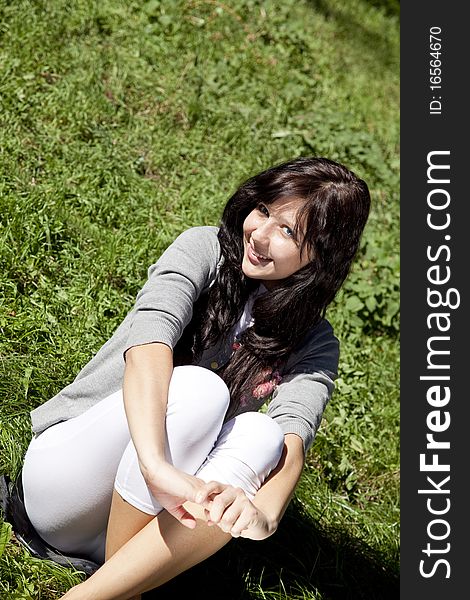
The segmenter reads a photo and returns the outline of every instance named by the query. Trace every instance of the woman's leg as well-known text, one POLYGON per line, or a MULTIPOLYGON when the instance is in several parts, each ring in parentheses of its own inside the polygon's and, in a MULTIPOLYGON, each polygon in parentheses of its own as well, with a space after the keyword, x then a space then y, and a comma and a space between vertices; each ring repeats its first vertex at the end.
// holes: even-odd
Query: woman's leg
POLYGON ((26 510, 35 529, 44 540, 66 554, 82 555, 97 560, 96 554, 104 543, 106 526, 109 513, 113 483, 119 462, 130 438, 120 391, 109 396, 79 416, 53 426, 31 441, 24 460, 22 475, 26 510))
MULTIPOLYGON (((106 543, 105 560, 108 561, 121 547, 138 533, 151 521, 156 517, 143 512, 129 504, 114 490, 113 493, 109 522, 115 525, 108 528, 106 539, 106 543)), ((141 594, 137 594, 129 600, 141 600, 141 594)))
MULTIPOLYGON (((232 538, 217 527, 208 527, 205 523, 202 507, 191 503, 185 503, 186 508, 197 518, 197 527, 192 530, 185 527, 164 510, 146 525, 121 548, 95 573, 86 581, 68 592, 63 598, 67 600, 126 600, 138 598, 141 593, 159 586, 213 554, 232 538)), ((131 507, 122 515, 126 518, 132 518, 132 512, 139 510, 131 507)))
POLYGON ((246 412, 225 423, 214 447, 198 471, 196 475, 205 481, 217 481, 242 488, 248 497, 252 499, 270 473, 277 465, 281 457, 284 444, 284 436, 278 424, 264 413, 246 412))
MULTIPOLYGON (((283 447, 283 437, 279 427, 274 421, 262 414, 250 412, 239 416, 224 425, 211 452, 195 475, 207 482, 212 480, 242 488, 251 500, 273 467, 277 465, 283 447)), ((106 558, 110 557, 127 541, 161 511, 161 508, 151 495, 139 470, 137 457, 134 447, 130 443, 123 456, 117 473, 110 515, 111 526, 108 530, 106 540, 106 558)), ((190 457, 180 456, 181 449, 175 449, 176 464, 184 466, 186 472, 196 472, 190 457)), ((169 439, 173 441, 176 437, 169 423, 168 429, 169 439)))
MULTIPOLYGON (((116 392, 78 417, 52 427, 31 442, 23 468, 23 481, 26 509, 31 521, 42 538, 63 552, 88 556, 99 562, 103 562, 106 531, 116 473, 126 446, 132 446, 123 405, 121 392, 116 392)), ((175 367, 170 384, 167 415, 167 429, 171 429, 173 442, 167 448, 168 460, 179 460, 182 450, 190 459, 188 464, 194 473, 205 459, 217 439, 229 401, 227 388, 219 377, 207 369, 191 366, 175 367)))
MULTIPOLYGON (((185 377, 171 378, 171 401, 169 400, 166 419, 167 453, 167 460, 180 470, 192 475, 198 470, 213 448, 220 433, 229 401, 229 392, 223 380, 213 372, 202 367, 182 367, 185 377)), ((131 441, 125 449, 117 471, 114 487, 124 499, 135 507, 148 514, 155 515, 162 509, 152 496, 141 473, 135 448, 131 441)))
POLYGON ((136 508, 123 499, 115 489, 113 493, 106 538, 106 542, 105 561, 109 560, 122 546, 142 529, 156 516, 150 515, 136 508))
MULTIPOLYGON (((102 600, 138 598, 137 594, 158 587, 182 572, 212 555, 230 540, 231 536, 217 527, 207 527, 201 506, 186 502, 187 510, 197 517, 197 527, 192 530, 185 527, 164 510, 153 518, 121 499, 116 494, 108 526, 108 538, 113 541, 115 528, 122 532, 121 522, 133 523, 135 529, 149 519, 142 529, 127 541, 120 536, 118 543, 125 542, 123 547, 110 549, 110 559, 87 581, 69 592, 66 596, 67 600, 74 600, 98 598, 102 600)), ((242 487, 249 496, 253 496, 269 473, 279 462, 283 445, 283 436, 279 427, 267 416, 257 413, 246 413, 225 424, 213 450, 196 475, 207 481, 215 478, 231 485, 242 487)))

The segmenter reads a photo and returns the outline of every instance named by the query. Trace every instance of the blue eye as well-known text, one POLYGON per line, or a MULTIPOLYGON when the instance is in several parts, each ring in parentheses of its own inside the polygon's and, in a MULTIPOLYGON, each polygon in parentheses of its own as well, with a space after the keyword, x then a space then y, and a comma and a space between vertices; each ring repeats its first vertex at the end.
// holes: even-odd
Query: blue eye
POLYGON ((267 216, 269 216, 269 212, 266 206, 265 205, 260 203, 260 204, 257 205, 257 210, 266 215, 267 216))
POLYGON ((294 237, 294 232, 291 228, 287 226, 283 226, 283 228, 286 233, 289 237, 294 237))

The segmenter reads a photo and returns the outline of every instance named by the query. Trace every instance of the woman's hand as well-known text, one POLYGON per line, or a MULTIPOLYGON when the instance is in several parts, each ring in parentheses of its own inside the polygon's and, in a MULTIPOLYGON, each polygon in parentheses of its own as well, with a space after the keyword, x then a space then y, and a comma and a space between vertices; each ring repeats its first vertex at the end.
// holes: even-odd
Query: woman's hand
POLYGON ((205 487, 203 495, 199 495, 196 500, 204 506, 208 526, 216 525, 225 532, 230 534, 234 537, 242 537, 254 540, 259 540, 267 538, 277 530, 277 524, 271 519, 250 500, 242 489, 216 482, 209 482, 205 487))
POLYGON ((161 506, 185 526, 193 529, 196 525, 196 518, 186 510, 183 505, 186 501, 197 502, 197 497, 205 497, 204 491, 206 485, 204 481, 194 476, 185 473, 179 470, 167 462, 162 462, 150 469, 145 469, 141 467, 145 480, 152 494, 161 506))

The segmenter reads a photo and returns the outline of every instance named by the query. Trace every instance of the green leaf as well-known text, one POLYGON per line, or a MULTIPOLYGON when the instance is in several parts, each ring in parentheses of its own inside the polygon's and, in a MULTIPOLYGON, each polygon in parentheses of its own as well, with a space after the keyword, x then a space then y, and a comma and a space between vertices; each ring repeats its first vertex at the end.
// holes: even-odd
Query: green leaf
POLYGON ((394 316, 398 313, 399 309, 399 303, 396 301, 392 301, 388 303, 387 310, 387 314, 390 318, 394 316))
POLYGON ((370 296, 365 299, 365 304, 370 313, 372 313, 375 309, 377 305, 377 302, 375 297, 374 296, 370 296))
POLYGON ((347 490, 350 491, 354 488, 357 482, 357 475, 353 472, 351 473, 350 473, 346 479, 345 484, 347 490))
POLYGON ((12 533, 12 528, 10 524, 5 522, 4 521, 1 525, 0 534, 0 557, 2 556, 9 541, 10 541, 12 533))
POLYGON ((350 441, 350 445, 352 449, 362 454, 364 451, 363 445, 362 444, 355 436, 351 436, 350 441))
POLYGON ((345 307, 346 309, 352 312, 356 312, 360 310, 364 307, 364 303, 356 296, 351 296, 346 300, 345 307))

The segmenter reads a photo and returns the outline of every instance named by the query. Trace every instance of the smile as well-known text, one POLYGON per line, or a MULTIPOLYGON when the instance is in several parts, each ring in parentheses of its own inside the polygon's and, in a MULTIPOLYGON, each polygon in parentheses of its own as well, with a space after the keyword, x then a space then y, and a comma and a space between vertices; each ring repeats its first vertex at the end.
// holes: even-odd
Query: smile
POLYGON ((272 259, 269 258, 254 251, 250 243, 247 246, 247 256, 251 263, 255 265, 265 264, 270 263, 272 259))
POLYGON ((253 250, 252 249, 253 254, 257 257, 264 260, 270 260, 269 258, 258 253, 253 250))

